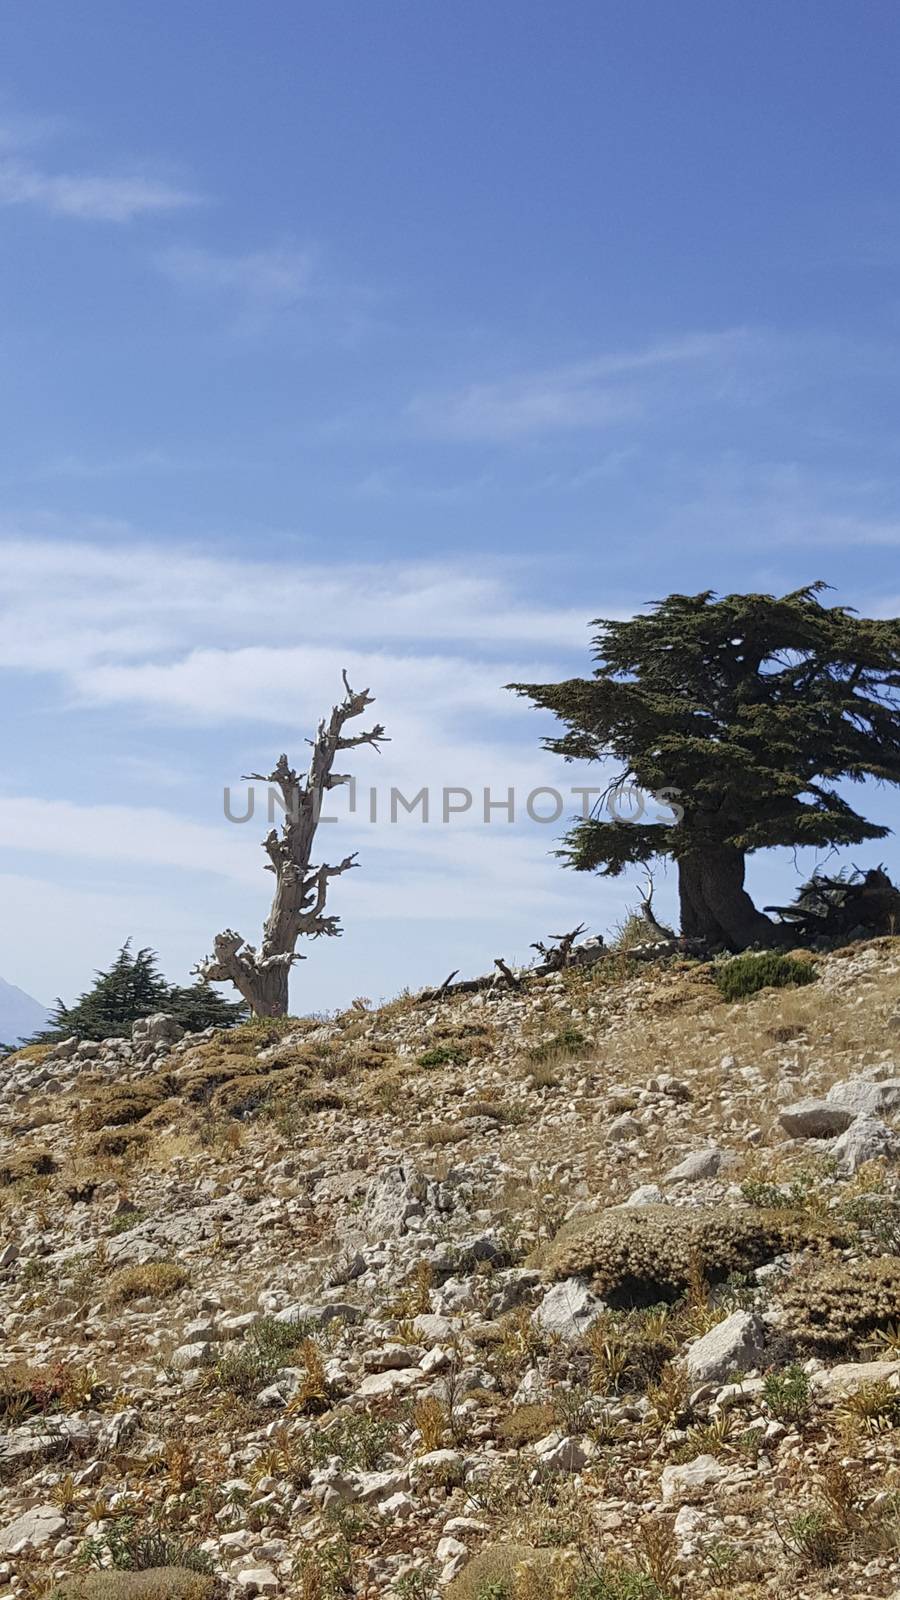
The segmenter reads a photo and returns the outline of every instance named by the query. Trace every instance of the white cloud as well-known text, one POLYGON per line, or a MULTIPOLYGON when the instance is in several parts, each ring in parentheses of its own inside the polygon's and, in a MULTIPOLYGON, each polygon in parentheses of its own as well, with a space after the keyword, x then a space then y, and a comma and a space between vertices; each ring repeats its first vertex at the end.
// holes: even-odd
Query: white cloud
POLYGON ((309 295, 313 286, 314 264, 312 252, 307 250, 273 249, 230 255, 193 247, 174 247, 158 254, 157 265, 165 276, 182 288, 235 294, 271 311, 288 309, 309 295))
POLYGON ((657 384, 670 381, 688 367, 705 373, 718 385, 736 358, 754 346, 758 337, 741 328, 715 333, 702 333, 632 351, 614 353, 529 374, 518 374, 501 380, 474 383, 451 392, 418 396, 411 405, 411 415, 426 432, 467 440, 509 441, 549 432, 578 429, 601 429, 642 415, 657 384))
MULTIPOLYGON (((0 539, 5 601, 0 600, 0 666, 62 672, 82 693, 104 699, 129 698, 202 712, 202 705, 186 703, 182 667, 192 658, 198 675, 209 675, 244 650, 249 695, 253 694, 260 652, 323 649, 340 665, 347 655, 378 657, 388 647, 427 656, 442 642, 458 649, 477 642, 479 656, 513 646, 526 665, 535 651, 578 649, 588 639, 584 609, 536 603, 521 596, 511 580, 491 569, 442 563, 322 564, 298 558, 277 563, 211 557, 168 546, 163 554, 149 544, 57 542, 11 535, 0 539), (209 660, 208 652, 225 652, 225 661, 209 660)), ((283 682, 294 695, 297 681, 287 660, 283 682)), ((240 715, 240 692, 234 685, 233 708, 240 715)), ((213 700, 209 715, 217 721, 222 711, 213 700)))
POLYGON ((146 171, 93 172, 60 170, 34 153, 66 133, 71 139, 72 130, 62 118, 21 115, 5 109, 0 117, 0 205, 30 205, 56 216, 85 220, 124 223, 143 215, 170 211, 197 204, 201 197, 185 188, 146 171))
POLYGON ((48 172, 29 161, 16 157, 0 159, 0 205, 33 205, 55 216, 120 223, 130 221, 141 215, 170 211, 198 203, 198 195, 159 179, 142 175, 108 175, 48 172))
MULTIPOLYGON (((243 793, 235 751, 253 748, 247 763, 267 770, 282 747, 302 766, 305 736, 340 692, 340 667, 378 698, 371 714, 386 723, 391 739, 380 758, 365 748, 345 760, 359 783, 359 810, 350 817, 340 790, 331 809, 339 821, 320 830, 321 855, 328 860, 359 848, 363 870, 341 881, 334 908, 354 930, 353 967, 316 952, 318 974, 325 966, 329 1001, 346 998, 347 984, 378 994, 435 975, 431 967, 459 959, 459 935, 441 931, 464 921, 467 962, 490 963, 494 951, 580 917, 584 890, 548 854, 561 826, 520 825, 523 798, 538 785, 578 782, 578 775, 539 751, 540 720, 502 687, 518 676, 539 678, 587 660, 587 630, 582 612, 534 602, 498 573, 424 564, 330 566, 217 559, 171 548, 7 539, 0 547, 5 582, 0 611, 0 668, 57 681, 68 721, 101 706, 129 732, 124 750, 94 769, 94 804, 49 794, 0 793, 0 840, 23 861, 54 858, 63 884, 74 872, 88 877, 92 893, 135 877, 141 895, 127 927, 117 897, 90 912, 93 928, 77 960, 97 965, 127 933, 164 943, 168 964, 204 953, 216 928, 230 922, 255 938, 264 912, 268 883, 260 865, 259 839, 267 826, 260 795, 258 815, 244 827, 229 826, 223 815, 222 788, 232 783, 238 812, 243 793), (185 781, 159 804, 126 804, 141 775, 141 746, 134 743, 135 712, 154 718, 153 758, 176 772, 183 751, 185 781), (207 753, 198 766, 184 732, 187 723, 223 728, 238 721, 244 727, 221 738, 222 770, 207 753), (425 783, 432 791, 432 822, 388 818, 391 786, 411 798, 425 783), (511 785, 519 796, 520 826, 483 822, 483 789, 500 799, 511 785), (439 819, 443 785, 471 789, 473 807, 447 827, 439 819), (180 912, 167 920, 143 904, 149 876, 157 895, 165 882, 180 912), (369 821, 368 786, 379 788, 379 821, 369 821), (410 918, 429 931, 412 940, 410 918), (138 768, 121 769, 134 752, 138 768)), ((6 956, 0 929, 0 972, 22 973, 6 956)), ((618 887, 602 898, 619 906, 618 887)))

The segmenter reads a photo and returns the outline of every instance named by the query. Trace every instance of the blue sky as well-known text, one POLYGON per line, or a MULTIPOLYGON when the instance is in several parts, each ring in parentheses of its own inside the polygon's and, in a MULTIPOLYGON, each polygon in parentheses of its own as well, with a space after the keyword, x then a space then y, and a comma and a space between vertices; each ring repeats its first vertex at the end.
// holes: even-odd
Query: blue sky
MULTIPOLYGON (((893 3, 551 3, 528 0, 245 5, 33 0, 6 10, 0 84, 0 555, 0 691, 8 735, 0 791, 0 974, 44 999, 75 994, 127 936, 157 946, 169 975, 181 979, 226 923, 254 937, 267 903, 256 829, 224 822, 221 788, 301 742, 338 687, 341 665, 372 688, 393 743, 354 762, 361 784, 529 788, 578 780, 536 748, 547 722, 502 692, 504 681, 584 670, 591 617, 624 613, 673 589, 789 588, 821 576, 862 611, 897 611, 900 184, 896 79, 900 18, 893 3)), ((295 1005, 312 1009, 524 955, 532 939, 579 921, 607 928, 634 897, 634 885, 564 874, 548 854, 557 830, 528 823, 485 827, 476 808, 449 827, 339 821, 327 854, 359 847, 362 868, 333 889, 346 938, 314 946, 296 978, 295 1005)), ((762 898, 785 898, 798 874, 789 856, 755 860, 753 882, 762 898)), ((874 792, 872 813, 896 821, 897 801, 874 792)), ((894 842, 853 859, 896 855, 894 842)))

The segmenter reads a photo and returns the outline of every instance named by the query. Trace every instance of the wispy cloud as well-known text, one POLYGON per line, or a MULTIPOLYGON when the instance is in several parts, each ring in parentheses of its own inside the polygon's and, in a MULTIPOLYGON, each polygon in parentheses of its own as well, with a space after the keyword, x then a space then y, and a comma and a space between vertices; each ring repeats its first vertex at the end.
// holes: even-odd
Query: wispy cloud
MULTIPOLYGON (((66 992, 83 988, 86 973, 137 926, 142 940, 165 950, 166 963, 195 961, 223 919, 252 931, 265 911, 257 827, 229 827, 222 814, 222 788, 253 766, 263 768, 282 747, 302 763, 305 737, 340 691, 341 666, 359 686, 370 684, 392 739, 379 759, 358 763, 360 784, 378 783, 382 808, 393 785, 410 798, 428 784, 438 816, 443 785, 469 788, 474 803, 456 826, 423 826, 417 817, 373 827, 367 801, 352 817, 338 804, 322 850, 362 850, 366 872, 353 875, 340 902, 368 992, 381 993, 449 969, 459 940, 442 930, 457 919, 465 923, 468 958, 478 970, 500 947, 524 958, 533 930, 580 921, 583 890, 549 855, 558 827, 522 823, 524 796, 550 783, 579 783, 578 768, 565 769, 540 749, 538 720, 503 684, 576 667, 589 633, 583 613, 530 598, 515 577, 470 564, 289 564, 204 556, 168 547, 0 539, 4 583, 0 611, 0 665, 12 686, 29 676, 48 717, 118 719, 123 743, 94 758, 95 804, 24 792, 15 780, 0 786, 0 873, 36 856, 54 856, 54 880, 87 885, 71 895, 82 940, 56 971, 53 986, 66 992), (517 826, 484 826, 483 787, 503 798, 512 785, 520 799, 517 826), (150 757, 186 774, 168 806, 152 803, 162 786, 141 760, 150 757), (93 906, 93 895, 133 876, 137 899, 93 906), (145 902, 165 881, 178 915, 145 902), (149 792, 134 805, 122 800, 143 778, 149 792), (153 751, 142 749, 140 726, 153 728, 153 751), (139 761, 123 774, 122 759, 139 761)), ((327 957, 317 956, 317 1004, 340 1000, 348 982, 346 960, 322 986, 327 957)), ((38 949, 34 918, 21 906, 27 891, 12 887, 9 925, 38 949)), ((4 947, 0 929, 0 968, 30 982, 30 969, 4 947)))
POLYGON ((711 333, 701 333, 631 351, 607 354, 583 361, 493 381, 474 383, 453 391, 416 396, 410 407, 411 415, 425 431, 446 437, 477 441, 511 441, 545 433, 577 429, 602 429, 640 416, 652 396, 653 386, 689 369, 704 371, 719 384, 736 358, 754 344, 756 336, 741 328, 711 333))
POLYGON ((140 216, 176 210, 199 203, 200 195, 144 170, 112 172, 75 171, 61 168, 34 154, 67 130, 61 119, 29 117, 6 112, 0 119, 0 205, 28 205, 54 216, 93 221, 126 223, 140 216))
POLYGON ((53 215, 78 219, 119 223, 128 222, 141 215, 170 211, 198 203, 199 196, 155 178, 140 175, 122 176, 48 172, 21 158, 11 157, 0 160, 0 205, 33 205, 53 215))
POLYGON ((174 247, 160 253, 156 259, 160 271, 173 282, 186 289, 235 295, 264 310, 277 311, 288 309, 307 297, 312 292, 314 272, 313 254, 310 250, 270 249, 238 254, 227 254, 194 247, 174 247))
POLYGON ((321 338, 351 349, 382 326, 376 311, 381 297, 374 289, 348 280, 324 260, 319 248, 285 244, 242 252, 227 252, 187 244, 162 250, 155 256, 154 265, 167 281, 220 316, 224 314, 232 331, 241 337, 265 335, 275 327, 280 335, 288 328, 306 338, 321 338))

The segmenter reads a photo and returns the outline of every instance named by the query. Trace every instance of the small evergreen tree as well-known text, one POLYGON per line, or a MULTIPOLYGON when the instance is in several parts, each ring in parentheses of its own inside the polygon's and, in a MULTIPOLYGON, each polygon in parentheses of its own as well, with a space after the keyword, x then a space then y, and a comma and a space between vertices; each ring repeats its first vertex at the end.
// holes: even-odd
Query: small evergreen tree
POLYGON ((165 1010, 176 1017, 187 1032, 199 1032, 209 1027, 229 1027, 249 1017, 251 1011, 244 1001, 231 1002, 227 1000, 205 980, 199 979, 189 986, 173 986, 169 989, 165 1010))
POLYGON ((138 1019, 160 1012, 174 1014, 187 1031, 200 1031, 209 1026, 229 1026, 247 1016, 247 1006, 226 1001, 202 980, 188 987, 170 985, 159 970, 157 953, 148 947, 132 952, 130 938, 120 950, 110 969, 96 973, 94 985, 68 1007, 58 998, 49 1028, 35 1035, 33 1042, 49 1042, 73 1035, 83 1039, 97 1040, 130 1034, 132 1024, 138 1019))
POLYGON ((675 793, 683 813, 670 821, 629 823, 592 815, 573 825, 561 851, 569 866, 614 877, 630 865, 668 856, 678 864, 682 932, 736 951, 772 940, 776 927, 754 904, 744 888, 745 855, 762 847, 849 844, 884 837, 890 830, 855 811, 837 786, 842 780, 900 782, 900 619, 866 619, 844 606, 824 607, 819 597, 826 585, 818 583, 786 595, 671 595, 644 614, 622 621, 598 621, 594 677, 553 684, 515 684, 508 686, 566 723, 567 733, 544 741, 545 747, 570 759, 613 760, 618 770, 608 789, 630 782, 649 794, 675 793))

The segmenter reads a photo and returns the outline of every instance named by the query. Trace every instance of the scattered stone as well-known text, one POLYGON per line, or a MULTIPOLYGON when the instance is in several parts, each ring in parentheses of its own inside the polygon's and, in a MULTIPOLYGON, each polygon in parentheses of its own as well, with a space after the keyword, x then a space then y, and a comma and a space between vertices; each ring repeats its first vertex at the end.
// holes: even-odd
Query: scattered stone
POLYGON ((543 1333, 557 1336, 568 1341, 580 1339, 605 1308, 603 1301, 590 1290, 582 1278, 571 1277, 555 1284, 546 1294, 541 1304, 534 1313, 532 1320, 543 1333))
POLYGON ((836 1160, 838 1173, 842 1176, 851 1176, 867 1163, 876 1160, 893 1162, 900 1158, 900 1141, 890 1128, 876 1118, 864 1115, 857 1118, 840 1137, 836 1138, 830 1146, 829 1154, 836 1160))
POLYGON ((276 1320, 283 1323, 307 1325, 312 1329, 319 1329, 338 1319, 348 1325, 356 1325, 364 1320, 364 1312, 360 1307, 346 1302, 320 1303, 296 1302, 276 1314, 276 1320))
POLYGON ((667 1505, 684 1500, 689 1501, 706 1498, 705 1491, 729 1477, 728 1469, 709 1454, 704 1454, 687 1463, 669 1465, 664 1468, 661 1477, 662 1502, 667 1505))
POLYGON ((786 1134, 795 1138, 824 1139, 843 1134, 853 1121, 856 1113, 840 1104, 830 1103, 826 1100, 810 1098, 793 1103, 779 1112, 779 1121, 786 1134))
POLYGON ((663 1190, 655 1183, 641 1185, 635 1189, 623 1205, 630 1207, 636 1207, 663 1203, 665 1199, 663 1190))
POLYGON ((731 1371, 744 1372, 761 1364, 764 1348, 764 1324, 759 1316, 751 1312, 738 1310, 713 1327, 687 1349, 684 1360, 689 1375, 695 1383, 711 1382, 722 1379, 731 1371))
POLYGON ((52 1504, 43 1504, 25 1512, 0 1530, 0 1554, 17 1555, 30 1550, 42 1548, 58 1540, 65 1532, 67 1522, 57 1506, 52 1504))
POLYGON ((698 1182, 717 1176, 727 1155, 715 1146, 690 1154, 666 1173, 663 1182, 669 1185, 685 1182, 698 1182))
POLYGON ((255 1567, 241 1570, 237 1576, 237 1582, 242 1591, 248 1595, 274 1595, 278 1593, 280 1585, 277 1576, 269 1567, 255 1567))
POLYGON ((537 1441, 533 1447, 538 1461, 538 1476, 542 1478, 564 1473, 571 1474, 580 1472, 591 1458, 583 1440, 576 1437, 564 1436, 554 1432, 537 1441))

